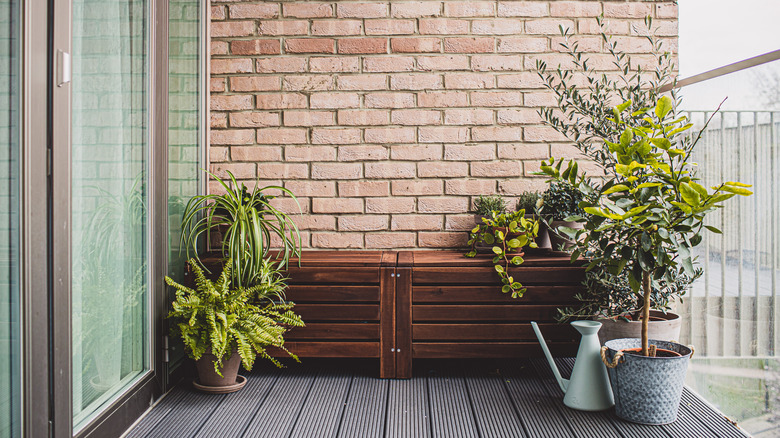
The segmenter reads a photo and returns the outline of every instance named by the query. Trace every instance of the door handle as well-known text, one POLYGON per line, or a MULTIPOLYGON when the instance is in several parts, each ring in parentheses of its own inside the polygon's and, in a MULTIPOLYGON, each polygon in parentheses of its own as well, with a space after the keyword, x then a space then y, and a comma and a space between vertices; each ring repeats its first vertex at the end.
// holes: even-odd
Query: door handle
POLYGON ((57 86, 61 87, 66 84, 71 82, 72 76, 71 56, 70 53, 61 50, 57 50, 57 70, 58 80, 57 86))

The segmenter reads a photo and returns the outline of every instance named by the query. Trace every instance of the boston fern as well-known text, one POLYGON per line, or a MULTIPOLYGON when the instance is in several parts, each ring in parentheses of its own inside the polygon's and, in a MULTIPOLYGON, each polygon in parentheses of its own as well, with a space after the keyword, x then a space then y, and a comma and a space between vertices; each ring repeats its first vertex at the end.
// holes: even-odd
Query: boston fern
MULTIPOLYGON (((214 363, 215 371, 221 376, 222 361, 237 351, 245 368, 250 371, 257 355, 272 362, 277 366, 283 366, 266 352, 266 347, 276 347, 286 352, 297 361, 297 357, 285 349, 283 335, 289 327, 304 326, 302 319, 292 311, 294 303, 278 300, 282 292, 272 284, 260 282, 257 286, 232 288, 230 262, 225 264, 219 278, 215 281, 208 279, 198 264, 193 259, 189 263, 195 275, 196 288, 192 289, 177 283, 169 277, 165 278, 166 283, 176 289, 176 298, 168 317, 175 321, 174 331, 180 335, 192 359, 199 360, 204 354, 209 352, 217 357, 214 363)), ((274 265, 264 264, 266 270, 275 271, 274 265)))

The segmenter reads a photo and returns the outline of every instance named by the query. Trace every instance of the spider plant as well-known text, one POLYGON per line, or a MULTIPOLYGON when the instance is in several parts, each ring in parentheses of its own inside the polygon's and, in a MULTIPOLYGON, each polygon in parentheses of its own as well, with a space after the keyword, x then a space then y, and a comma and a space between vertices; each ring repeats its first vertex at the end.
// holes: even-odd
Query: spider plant
POLYGON ((235 287, 251 287, 260 281, 263 261, 272 249, 272 237, 278 237, 280 246, 276 255, 280 268, 286 268, 291 257, 300 256, 300 235, 297 227, 288 215, 272 206, 269 202, 275 197, 265 193, 274 190, 288 195, 298 204, 294 194, 287 189, 277 186, 256 187, 249 191, 243 183, 239 184, 233 174, 228 171, 228 180, 223 180, 212 173, 208 172, 225 190, 224 194, 212 194, 195 196, 187 203, 182 220, 182 246, 187 250, 187 257, 193 257, 199 265, 203 266, 197 253, 199 239, 203 236, 208 236, 212 230, 224 228, 221 252, 223 258, 229 259, 233 268, 231 280, 235 287))

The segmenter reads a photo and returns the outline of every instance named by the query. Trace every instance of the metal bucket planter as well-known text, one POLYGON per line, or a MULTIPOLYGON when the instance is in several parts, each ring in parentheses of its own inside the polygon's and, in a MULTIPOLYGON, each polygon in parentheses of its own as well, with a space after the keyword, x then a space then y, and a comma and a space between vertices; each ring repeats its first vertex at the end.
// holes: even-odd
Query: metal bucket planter
POLYGON ((649 343, 660 349, 672 351, 681 355, 672 357, 647 357, 622 351, 641 348, 641 340, 636 338, 624 338, 608 341, 602 349, 602 358, 607 366, 615 401, 616 414, 623 419, 640 424, 657 425, 672 423, 676 420, 689 360, 693 352, 691 348, 673 342, 650 340, 649 343))

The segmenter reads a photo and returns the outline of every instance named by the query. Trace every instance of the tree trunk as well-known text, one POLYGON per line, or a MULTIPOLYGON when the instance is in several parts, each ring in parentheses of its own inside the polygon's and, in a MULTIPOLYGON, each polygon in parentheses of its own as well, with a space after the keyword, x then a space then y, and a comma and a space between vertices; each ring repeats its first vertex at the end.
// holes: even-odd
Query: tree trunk
POLYGON ((649 348, 649 338, 648 334, 650 318, 651 292, 651 279, 650 272, 646 271, 643 271, 642 281, 644 294, 644 304, 642 310, 642 323, 641 334, 642 356, 649 356, 648 346, 649 348))

